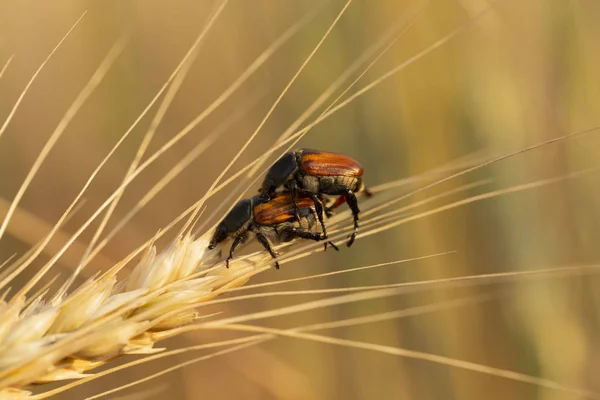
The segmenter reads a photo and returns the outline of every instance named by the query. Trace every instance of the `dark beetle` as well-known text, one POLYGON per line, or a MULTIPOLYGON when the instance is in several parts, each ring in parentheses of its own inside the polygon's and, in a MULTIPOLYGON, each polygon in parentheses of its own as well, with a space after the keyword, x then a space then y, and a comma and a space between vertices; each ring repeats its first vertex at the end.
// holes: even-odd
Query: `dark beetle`
MULTIPOLYGON (((311 239, 317 241, 325 239, 320 225, 316 223, 318 219, 312 197, 299 195, 294 203, 290 192, 284 192, 277 195, 267 202, 263 197, 257 196, 239 201, 220 223, 217 227, 209 244, 208 249, 214 249, 216 245, 230 237, 234 239, 225 265, 229 268, 229 263, 237 246, 246 242, 254 234, 258 240, 274 259, 277 255, 272 248, 272 243, 287 242, 297 238, 311 239)), ((333 242, 325 242, 325 250, 328 244, 337 249, 333 242)), ((279 264, 275 261, 275 267, 279 270, 279 264)))
POLYGON ((359 209, 355 193, 363 191, 370 196, 370 191, 365 189, 362 179, 363 169, 357 161, 345 155, 317 150, 309 149, 298 149, 289 152, 284 155, 269 169, 260 189, 260 195, 265 199, 270 199, 279 187, 283 186, 291 191, 294 203, 299 192, 311 197, 314 202, 318 218, 321 224, 325 239, 327 234, 323 218, 324 208, 319 196, 320 194, 340 196, 335 205, 326 211, 328 212, 345 201, 352 211, 354 222, 354 230, 347 245, 351 246, 354 241, 358 224, 359 209))

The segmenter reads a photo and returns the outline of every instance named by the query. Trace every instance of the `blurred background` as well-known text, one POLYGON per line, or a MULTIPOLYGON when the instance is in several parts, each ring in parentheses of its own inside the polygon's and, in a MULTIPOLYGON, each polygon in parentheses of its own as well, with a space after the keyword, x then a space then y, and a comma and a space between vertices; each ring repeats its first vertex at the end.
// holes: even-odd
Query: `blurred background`
MULTIPOLYGON (((486 157, 507 153, 551 138, 600 125, 600 3, 592 0, 500 0, 372 1, 354 0, 254 141, 226 177, 261 155, 347 68, 380 41, 386 45, 402 30, 407 29, 346 96, 350 95, 461 27, 459 34, 355 100, 312 129, 299 145, 349 154, 364 164, 366 182, 372 186, 425 173, 469 156, 486 157)), ((31 76, 85 9, 87 14, 41 71, 0 139, 0 192, 3 215, 47 139, 114 43, 124 36, 129 37, 124 51, 66 129, 28 189, 0 247, 0 259, 26 251, 49 231, 95 168, 151 100, 191 46, 218 4, 208 1, 0 1, 0 69, 15 54, 0 80, 0 122, 5 120, 31 76)), ((203 41, 197 57, 146 152, 152 154, 202 112, 241 75, 256 58, 294 24, 312 15, 234 94, 130 185, 108 225, 112 229, 163 175, 214 129, 225 127, 214 144, 136 214, 85 271, 88 276, 127 255, 200 198, 245 142, 343 7, 344 1, 230 0, 203 41)), ((600 280, 592 272, 551 278, 540 276, 480 287, 427 289, 420 292, 307 312, 258 322, 267 327, 286 328, 377 313, 491 292, 502 294, 494 300, 402 319, 318 332, 325 335, 417 350, 525 373, 600 392, 600 280)), ((491 273, 600 263, 598 172, 590 172, 572 179, 471 204, 423 218, 359 241, 350 249, 317 254, 253 278, 252 283, 295 277, 451 251, 449 255, 262 290, 319 289, 416 281, 491 273)), ((150 399, 281 399, 570 399, 576 396, 492 376, 384 354, 293 339, 279 339, 174 371, 122 393, 147 394, 150 399)), ((599 167, 600 135, 595 132, 514 157, 406 199, 406 205, 485 178, 486 185, 452 195, 416 209, 420 212, 482 193, 599 167)), ((155 105, 96 177, 85 196, 85 203, 60 231, 72 234, 121 182, 157 109, 155 105)), ((60 399, 79 399, 152 373, 199 355, 189 354, 131 369, 64 393, 60 399)), ((218 308, 226 317, 328 297, 324 295, 263 298, 218 308)), ((89 229, 61 260, 56 272, 68 277, 94 233, 89 229)), ((165 342, 172 349, 228 337, 229 333, 196 332, 165 342)), ((311 116, 311 122, 376 57, 378 50, 311 116)), ((228 189, 210 200, 208 212, 217 208, 228 193, 228 189)), ((39 259, 41 266, 62 243, 57 239, 39 259)), ((26 272, 15 285, 21 285, 29 276, 26 272)))

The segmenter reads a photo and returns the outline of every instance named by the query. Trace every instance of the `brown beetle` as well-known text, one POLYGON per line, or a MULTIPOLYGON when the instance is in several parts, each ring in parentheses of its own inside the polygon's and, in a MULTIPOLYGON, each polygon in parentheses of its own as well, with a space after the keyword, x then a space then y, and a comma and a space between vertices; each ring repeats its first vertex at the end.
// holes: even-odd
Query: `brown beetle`
MULTIPOLYGON (((288 242, 296 238, 310 239, 317 241, 325 239, 320 224, 316 223, 318 219, 312 197, 303 195, 298 196, 295 204, 289 191, 278 194, 269 201, 259 196, 239 201, 217 227, 209 244, 208 249, 214 249, 216 245, 230 237, 234 237, 226 263, 227 268, 237 246, 246 242, 253 234, 274 259, 277 256, 272 247, 272 243, 288 242)), ((338 250, 334 243, 327 241, 324 248, 326 249, 328 244, 338 250)), ((275 261, 275 267, 279 270, 279 264, 275 261)))
POLYGON ((327 234, 323 216, 324 210, 320 194, 340 196, 333 207, 329 208, 327 212, 346 201, 352 212, 354 221, 354 230, 346 246, 351 246, 354 241, 358 224, 359 208, 355 193, 363 191, 369 196, 370 192, 365 189, 362 179, 363 168, 357 161, 346 155, 310 149, 298 149, 285 154, 269 169, 260 189, 261 196, 266 199, 270 199, 281 185, 291 192, 294 203, 299 193, 310 196, 314 202, 318 218, 325 238, 327 234))

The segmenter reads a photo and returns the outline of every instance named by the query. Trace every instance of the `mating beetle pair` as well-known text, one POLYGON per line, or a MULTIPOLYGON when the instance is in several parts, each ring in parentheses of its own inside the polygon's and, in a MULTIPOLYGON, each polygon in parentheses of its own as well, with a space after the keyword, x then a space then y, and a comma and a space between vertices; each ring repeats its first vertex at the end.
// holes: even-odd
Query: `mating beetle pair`
MULTIPOLYGON (((270 242, 286 242, 296 238, 310 239, 318 241, 328 238, 323 214, 329 215, 332 209, 346 202, 352 211, 354 222, 354 230, 346 246, 351 246, 354 241, 358 224, 359 209, 355 193, 362 191, 369 195, 362 181, 363 169, 357 161, 345 155, 309 149, 300 149, 286 153, 269 169, 257 196, 239 201, 218 226, 209 244, 209 249, 215 248, 217 244, 232 236, 233 242, 226 262, 227 267, 236 247, 248 240, 250 233, 254 234, 272 257, 277 258, 270 242), (325 210, 322 195, 340 196, 334 205, 325 210), (282 186, 284 191, 277 192, 282 186)), ((325 242, 325 249, 328 243, 337 250, 336 246, 330 242, 325 242)))
MULTIPOLYGON (((209 245, 210 250, 219 243, 229 237, 234 238, 226 263, 227 268, 237 246, 246 242, 253 234, 274 259, 276 256, 271 243, 287 242, 297 238, 309 239, 317 241, 326 239, 318 220, 312 197, 301 195, 294 201, 290 192, 286 191, 278 194, 269 201, 264 200, 261 196, 257 196, 239 201, 230 212, 218 226, 209 245)), ((338 250, 332 242, 325 242, 325 249, 328 244, 338 250)), ((279 270, 279 264, 275 261, 275 267, 279 270)))

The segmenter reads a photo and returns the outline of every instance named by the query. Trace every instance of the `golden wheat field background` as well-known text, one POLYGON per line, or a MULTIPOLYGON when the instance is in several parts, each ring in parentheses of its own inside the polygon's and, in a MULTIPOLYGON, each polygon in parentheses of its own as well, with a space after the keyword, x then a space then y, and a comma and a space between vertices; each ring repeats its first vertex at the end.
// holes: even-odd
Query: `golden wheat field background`
MULTIPOLYGON (((251 136, 296 73, 300 72, 260 131, 225 177, 257 159, 333 84, 332 90, 292 132, 313 122, 355 79, 359 80, 338 100, 353 99, 310 129, 297 145, 343 153, 363 163, 366 183, 374 187, 410 177, 419 179, 375 196, 397 198, 462 169, 559 137, 584 130, 589 132, 516 155, 406 197, 394 208, 416 205, 401 212, 407 222, 360 239, 350 248, 317 253, 256 275, 250 283, 270 282, 413 258, 421 259, 309 280, 255 288, 247 292, 279 294, 204 307, 202 315, 237 316, 339 296, 347 288, 440 280, 440 284, 414 284, 404 293, 281 315, 256 321, 255 325, 281 330, 403 310, 415 310, 414 315, 320 330, 318 334, 341 340, 333 344, 307 338, 282 337, 187 365, 110 395, 111 399, 467 399, 575 399, 600 397, 600 282, 596 265, 600 266, 600 131, 592 130, 600 125, 600 3, 593 0, 277 1, 273 0, 183 1, 0 1, 0 214, 5 215, 35 161, 69 108, 108 55, 114 59, 102 79, 77 110, 50 151, 20 201, 0 242, 0 262, 24 253, 45 237, 106 155, 149 104, 200 35, 206 30, 193 59, 171 84, 179 86, 141 161, 158 151, 200 114, 203 120, 130 183, 108 222, 103 238, 125 218, 129 219, 76 279, 78 284, 115 264, 153 236, 206 193, 212 183, 251 136), (412 350, 541 378, 542 384, 401 355, 375 348, 357 348, 342 340, 412 350), (214 142, 141 208, 135 208, 156 183, 208 136, 214 142), (484 280, 447 280, 453 278, 508 272, 508 277, 484 280), (23 92, 41 64, 85 11, 81 19, 23 92), (514 276, 510 273, 556 268, 563 272, 514 276), (234 91, 231 85, 246 74, 247 78, 234 91)), ((98 173, 73 214, 28 269, 1 290, 22 288, 121 183, 166 93, 162 94, 98 173)), ((216 351, 191 351, 129 368, 55 395, 57 399, 83 399, 216 351)), ((72 275, 93 238, 100 218, 74 242, 38 286, 59 275, 49 286, 54 291, 72 275)), ((225 330, 194 330, 159 343, 158 347, 174 349, 238 337, 243 333, 225 330)), ((205 231, 222 217, 232 201, 229 187, 210 198, 197 224, 205 231)), ((66 384, 59 382, 25 388, 35 394, 66 384)), ((155 242, 163 250, 177 233, 177 228, 155 242)), ((125 355, 97 371, 144 356, 125 355)), ((255 242, 248 250, 262 250, 255 242)))

